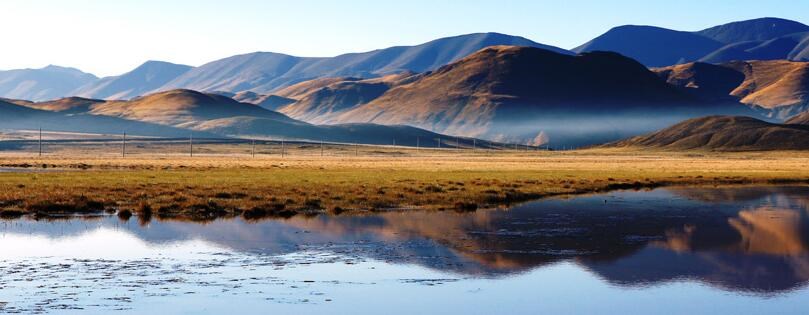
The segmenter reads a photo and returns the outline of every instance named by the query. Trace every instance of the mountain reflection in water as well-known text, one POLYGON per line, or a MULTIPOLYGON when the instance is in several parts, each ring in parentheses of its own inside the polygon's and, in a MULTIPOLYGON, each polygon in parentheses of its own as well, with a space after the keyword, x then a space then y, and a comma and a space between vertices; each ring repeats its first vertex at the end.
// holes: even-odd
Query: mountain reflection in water
POLYGON ((6 222, 0 229, 5 233, 25 233, 57 238, 73 236, 101 227, 119 227, 148 243, 159 244, 188 240, 203 240, 234 251, 267 255, 281 255, 314 249, 344 255, 375 259, 396 264, 414 264, 471 277, 502 278, 563 261, 570 261, 592 272, 605 281, 618 286, 641 287, 674 281, 697 281, 729 291, 771 295, 804 287, 809 279, 809 187, 674 188, 645 191, 629 191, 572 198, 537 201, 506 210, 482 210, 472 213, 438 212, 393 212, 354 216, 319 216, 249 222, 238 219, 220 220, 203 224, 171 221, 153 221, 147 226, 138 226, 135 222, 119 223, 116 218, 106 217, 95 220, 72 220, 52 222, 38 222, 28 219, 6 222))

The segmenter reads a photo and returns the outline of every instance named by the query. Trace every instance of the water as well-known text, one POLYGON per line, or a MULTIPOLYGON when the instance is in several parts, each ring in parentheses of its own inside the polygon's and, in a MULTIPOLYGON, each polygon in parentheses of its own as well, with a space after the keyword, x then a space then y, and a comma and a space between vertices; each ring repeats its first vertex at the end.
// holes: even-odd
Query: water
POLYGON ((645 314, 807 314, 809 304, 809 187, 749 187, 714 189, 673 188, 638 192, 620 192, 561 200, 541 200, 506 210, 485 210, 464 214, 449 212, 402 212, 357 216, 320 216, 251 222, 235 219, 201 223, 172 221, 120 222, 115 216, 53 221, 16 220, 0 222, 0 313, 119 314, 299 314, 320 313, 343 314, 498 314, 645 314))

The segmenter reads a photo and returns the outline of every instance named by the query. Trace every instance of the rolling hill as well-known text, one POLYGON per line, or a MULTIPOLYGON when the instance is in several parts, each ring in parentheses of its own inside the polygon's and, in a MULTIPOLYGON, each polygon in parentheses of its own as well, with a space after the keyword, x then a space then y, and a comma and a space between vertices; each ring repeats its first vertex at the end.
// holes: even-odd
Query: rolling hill
POLYGON ((324 120, 329 123, 364 122, 391 125, 406 124, 438 132, 503 141, 537 144, 551 143, 555 145, 576 146, 609 141, 654 130, 684 119, 708 114, 753 112, 736 103, 702 103, 669 85, 636 61, 613 53, 601 52, 572 56, 532 47, 497 46, 486 48, 466 58, 419 77, 415 81, 392 88, 374 100, 324 120))
POLYGON ((16 70, 0 71, 0 96, 13 99, 22 99, 36 101, 49 100, 71 95, 72 91, 86 84, 96 81, 98 78, 90 74, 82 72, 76 69, 56 66, 51 65, 40 69, 22 69, 16 70))
POLYGON ((359 106, 370 102, 381 96, 391 88, 414 81, 421 76, 410 72, 403 72, 373 79, 359 80, 352 78, 342 81, 331 81, 326 85, 321 84, 327 80, 319 79, 312 83, 304 82, 290 88, 301 91, 295 95, 299 98, 297 101, 278 108, 279 111, 293 118, 313 123, 328 123, 330 118, 359 106), (309 87, 305 89, 295 88, 302 85, 309 87))
MULTIPOLYGON (((70 113, 37 109, 5 101, 0 101, 0 129, 11 130, 32 130, 40 128, 50 131, 72 132, 98 134, 119 134, 126 132, 133 135, 148 136, 161 136, 165 137, 188 136, 188 130, 142 122, 111 117, 91 115, 86 113, 70 113)), ((213 136, 208 133, 201 133, 202 136, 213 136)), ((57 111, 63 107, 52 107, 57 111)))
POLYGON ((702 97, 716 98, 729 97, 742 103, 761 109, 771 117, 781 119, 785 119, 809 109, 809 62, 795 62, 780 60, 770 61, 738 61, 715 65, 700 63, 692 63, 669 67, 654 69, 654 71, 669 83, 682 88, 702 97))
POLYGON ((94 105, 89 112, 91 114, 117 117, 165 125, 178 126, 199 121, 239 116, 249 116, 280 120, 292 121, 291 119, 283 115, 251 104, 241 103, 227 97, 216 94, 209 94, 188 90, 181 89, 151 94, 128 101, 110 101, 94 105))
POLYGON ((793 21, 775 18, 762 18, 729 23, 694 32, 679 31, 650 26, 619 26, 572 50, 576 52, 603 51, 613 51, 635 59, 650 67, 662 67, 698 61, 713 63, 721 63, 738 60, 776 60, 781 59, 797 61, 809 60, 809 26, 793 21))
POLYGON ((733 116, 711 116, 687 120, 659 131, 646 135, 636 137, 606 145, 605 147, 634 148, 654 148, 670 150, 700 150, 723 151, 797 150, 804 150, 809 149, 809 126, 773 124, 749 117, 733 116))
MULTIPOLYGON (((33 129, 42 128, 49 131, 113 134, 127 133, 131 135, 174 137, 185 137, 193 130, 198 137, 238 137, 339 142, 365 144, 380 144, 419 145, 423 147, 438 146, 436 139, 442 139, 442 147, 471 146, 474 139, 443 135, 409 126, 386 126, 370 124, 348 124, 329 126, 320 126, 292 119, 282 114, 251 104, 238 102, 230 98, 216 94, 209 94, 186 90, 174 90, 152 94, 127 101, 106 101, 73 97, 44 102, 36 102, 13 100, 0 100, 0 129, 33 129)), ((478 140, 477 147, 484 147, 495 144, 478 140)))

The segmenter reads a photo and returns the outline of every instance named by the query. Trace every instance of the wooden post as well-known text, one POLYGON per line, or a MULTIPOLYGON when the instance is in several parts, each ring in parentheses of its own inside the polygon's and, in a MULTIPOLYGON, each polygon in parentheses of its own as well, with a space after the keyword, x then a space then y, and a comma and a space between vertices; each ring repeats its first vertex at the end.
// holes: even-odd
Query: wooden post
POLYGON ((38 148, 39 155, 41 158, 42 154, 42 129, 41 126, 39 129, 38 148))
POLYGON ((122 142, 122 157, 125 157, 126 155, 126 132, 123 133, 122 142))
POLYGON ((252 144, 251 153, 252 157, 255 157, 255 139, 252 140, 252 144))
POLYGON ((189 136, 189 151, 190 157, 193 157, 193 134, 192 132, 189 136))
POLYGON ((281 140, 281 157, 283 158, 285 155, 285 144, 284 140, 281 140))
POLYGON ((325 156, 324 155, 324 143, 323 139, 321 139, 320 144, 321 153, 321 157, 325 156))

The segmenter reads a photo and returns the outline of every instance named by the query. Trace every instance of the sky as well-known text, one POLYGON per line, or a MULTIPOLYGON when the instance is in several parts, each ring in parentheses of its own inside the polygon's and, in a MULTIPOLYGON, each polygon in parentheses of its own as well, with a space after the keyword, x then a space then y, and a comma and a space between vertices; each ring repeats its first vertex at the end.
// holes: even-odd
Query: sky
POLYGON ((228 56, 258 51, 278 52, 299 56, 333 56, 350 52, 360 52, 397 45, 414 45, 442 37, 478 32, 496 32, 522 36, 537 42, 569 49, 579 45, 617 25, 631 24, 652 25, 681 30, 697 30, 733 21, 769 16, 790 19, 809 24, 809 1, 783 0, 714 0, 710 1, 610 0, 547 1, 543 0, 426 0, 391 1, 381 0, 297 0, 293 1, 251 0, 1 0, 0 5, 0 36, 0 69, 40 68, 50 64, 73 67, 101 76, 122 74, 149 60, 159 60, 196 66, 228 56))

